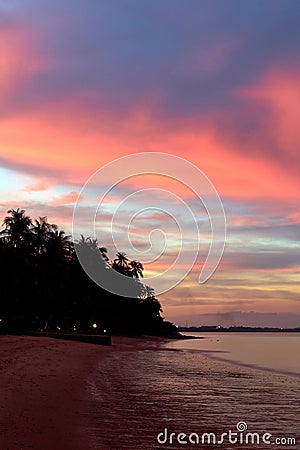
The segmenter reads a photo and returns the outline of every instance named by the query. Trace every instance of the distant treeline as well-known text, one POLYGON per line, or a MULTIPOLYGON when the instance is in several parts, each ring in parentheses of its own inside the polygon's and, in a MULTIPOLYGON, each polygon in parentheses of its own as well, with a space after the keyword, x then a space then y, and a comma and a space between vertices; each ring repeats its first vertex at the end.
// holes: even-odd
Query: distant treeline
POLYGON ((178 327, 178 332, 300 332, 300 327, 296 328, 289 328, 267 327, 257 327, 235 326, 228 327, 216 326, 200 326, 198 327, 193 326, 189 327, 178 327))
POLYGON ((109 259, 106 248, 98 245, 98 241, 83 237, 76 243, 54 224, 48 223, 47 216, 32 220, 23 209, 10 209, 3 222, 3 229, 0 233, 0 263, 1 285, 0 308, 0 332, 42 331, 92 332, 123 333, 135 335, 146 334, 169 336, 176 335, 177 329, 172 323, 165 321, 161 314, 162 308, 152 288, 143 284, 140 279, 143 275, 143 266, 139 261, 130 261, 124 253, 118 253, 113 261, 109 259), (124 297, 113 294, 100 287, 90 279, 79 263, 76 252, 86 253, 93 265, 93 255, 97 255, 97 265, 92 268, 113 279, 113 274, 120 273, 126 276, 136 295, 132 297, 124 297))

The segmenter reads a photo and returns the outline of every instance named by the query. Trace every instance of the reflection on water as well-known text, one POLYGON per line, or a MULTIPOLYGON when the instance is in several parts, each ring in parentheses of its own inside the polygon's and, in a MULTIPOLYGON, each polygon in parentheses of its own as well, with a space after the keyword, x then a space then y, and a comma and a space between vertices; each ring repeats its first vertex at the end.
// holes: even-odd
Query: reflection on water
MULTIPOLYGON (((169 432, 200 433, 209 432, 222 433, 235 428, 239 421, 246 421, 250 432, 269 432, 277 436, 292 436, 300 438, 299 410, 300 398, 300 378, 273 374, 215 360, 200 352, 162 348, 155 350, 128 350, 112 352, 99 362, 99 372, 97 377, 91 377, 88 382, 90 397, 90 410, 87 427, 92 438, 91 448, 104 450, 123 449, 145 450, 182 448, 182 445, 159 445, 156 440, 157 434, 167 428, 169 432)), ((233 449, 231 445, 217 446, 223 450, 233 449)), ((269 449, 269 445, 259 445, 260 449, 269 449)), ((214 447, 201 445, 202 449, 214 447)), ((184 343, 177 341, 176 346, 184 343)))
POLYGON ((184 333, 187 335, 201 336, 205 339, 188 340, 184 341, 175 341, 166 345, 170 348, 189 349, 207 351, 214 357, 225 359, 247 365, 251 365, 283 373, 298 374, 300 377, 300 333, 241 333, 231 332, 223 333, 184 333))

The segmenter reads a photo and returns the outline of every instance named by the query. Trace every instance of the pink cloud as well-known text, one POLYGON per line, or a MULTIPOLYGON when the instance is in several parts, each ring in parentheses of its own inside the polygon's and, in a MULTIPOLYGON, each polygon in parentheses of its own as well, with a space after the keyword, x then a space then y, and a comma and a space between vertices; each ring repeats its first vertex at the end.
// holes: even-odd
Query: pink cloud
POLYGON ((59 197, 56 197, 49 202, 49 205, 52 206, 59 206, 70 205, 75 204, 78 198, 78 192, 73 191, 59 197))
POLYGON ((53 182, 52 182, 49 180, 41 178, 41 179, 29 184, 25 186, 24 185, 24 190, 28 192, 42 191, 46 191, 47 190, 52 186, 53 186, 53 182))
POLYGON ((2 101, 13 93, 14 88, 22 81, 31 77, 36 73, 45 72, 49 66, 45 59, 42 59, 37 50, 37 44, 38 40, 29 27, 23 25, 10 23, 9 25, 0 27, 0 89, 2 101))
POLYGON ((251 99, 263 102, 268 106, 271 118, 271 122, 274 126, 272 131, 278 143, 287 154, 287 158, 294 155, 295 157, 299 153, 297 147, 299 143, 300 135, 299 121, 300 111, 300 67, 287 70, 281 70, 276 68, 270 71, 255 85, 242 90, 243 94, 251 99))

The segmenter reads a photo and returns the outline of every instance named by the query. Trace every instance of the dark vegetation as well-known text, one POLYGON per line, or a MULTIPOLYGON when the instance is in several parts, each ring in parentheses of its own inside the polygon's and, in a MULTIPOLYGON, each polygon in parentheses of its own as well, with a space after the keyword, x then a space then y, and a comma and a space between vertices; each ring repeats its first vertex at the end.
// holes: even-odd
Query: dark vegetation
POLYGON ((99 245, 96 240, 82 238, 77 242, 72 242, 70 238, 54 224, 49 223, 46 216, 33 221, 22 209, 10 209, 3 222, 4 229, 0 233, 0 263, 1 283, 0 306, 0 331, 20 333, 27 331, 36 331, 114 333, 137 335, 146 334, 165 336, 177 336, 177 329, 173 324, 164 320, 161 314, 162 308, 152 288, 143 284, 140 279, 143 275, 143 265, 137 261, 130 261, 124 253, 118 253, 113 261, 109 259, 106 248, 99 245), (112 276, 116 271, 126 276, 135 289, 136 297, 122 297, 111 293, 100 287, 90 279, 81 266, 76 255, 77 250, 96 254, 101 264, 93 269, 112 276))

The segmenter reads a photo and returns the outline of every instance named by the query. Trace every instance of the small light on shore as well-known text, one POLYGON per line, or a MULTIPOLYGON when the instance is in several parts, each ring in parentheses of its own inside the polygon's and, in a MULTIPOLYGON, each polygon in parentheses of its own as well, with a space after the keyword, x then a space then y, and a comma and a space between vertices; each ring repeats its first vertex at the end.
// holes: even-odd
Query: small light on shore
POLYGON ((104 329, 103 332, 106 333, 107 331, 108 330, 104 329))
POLYGON ((2 320, 2 318, 0 318, 0 323, 2 320))
POLYGON ((62 327, 57 326, 57 330, 59 330, 60 332, 61 328, 62 327))
POLYGON ((92 326, 95 330, 97 328, 97 324, 95 323, 93 323, 92 326))
POLYGON ((73 328, 75 332, 76 330, 76 326, 74 324, 73 328))

